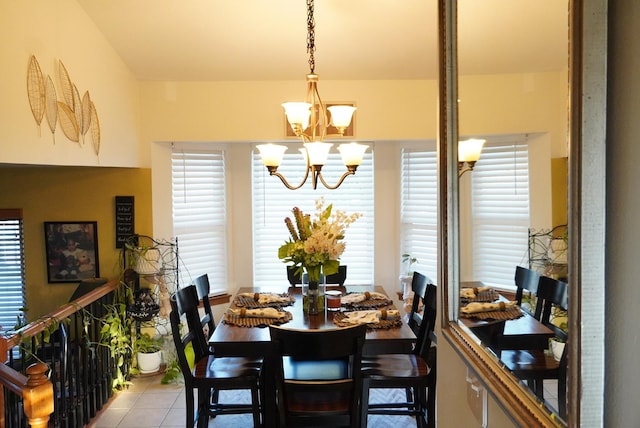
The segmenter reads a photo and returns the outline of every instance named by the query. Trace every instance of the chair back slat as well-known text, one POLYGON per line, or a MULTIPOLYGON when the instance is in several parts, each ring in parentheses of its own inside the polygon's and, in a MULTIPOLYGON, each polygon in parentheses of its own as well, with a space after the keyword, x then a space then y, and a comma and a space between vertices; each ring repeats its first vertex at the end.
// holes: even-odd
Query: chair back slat
POLYGON ((203 274, 195 279, 193 282, 196 288, 198 298, 204 310, 204 314, 200 317, 201 324, 203 328, 207 327, 207 333, 206 337, 209 338, 213 333, 216 327, 215 320, 212 310, 209 298, 210 288, 210 284, 208 274, 203 274))

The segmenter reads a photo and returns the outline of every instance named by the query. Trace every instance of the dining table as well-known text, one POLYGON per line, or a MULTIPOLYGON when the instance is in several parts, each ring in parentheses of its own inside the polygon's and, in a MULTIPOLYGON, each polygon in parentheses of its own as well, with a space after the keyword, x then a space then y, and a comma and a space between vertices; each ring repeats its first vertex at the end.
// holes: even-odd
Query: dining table
MULTIPOLYGON (((499 319, 459 316, 459 322, 473 332, 480 341, 499 357, 502 350, 511 349, 544 350, 549 348, 549 339, 554 337, 555 333, 526 310, 518 307, 520 314, 517 318, 509 319, 499 319)), ((462 287, 473 287, 478 288, 484 285, 480 282, 461 282, 462 287)), ((507 298, 498 292, 495 292, 495 302, 509 302, 507 298)))
MULTIPOLYGON (((278 421, 277 412, 274 369, 276 365, 274 360, 269 330, 266 325, 254 326, 240 326, 226 321, 224 317, 218 324, 209 340, 209 344, 216 356, 264 357, 263 367, 265 386, 265 393, 263 406, 264 426, 277 426, 278 421)), ((349 308, 343 307, 338 311, 330 311, 326 308, 317 315, 309 315, 303 312, 303 301, 301 287, 240 287, 230 304, 230 309, 240 309, 238 296, 243 296, 247 293, 274 293, 291 296, 291 302, 279 309, 290 313, 290 318, 282 325, 287 328, 305 330, 316 330, 342 328, 333 321, 349 308)), ((363 351, 363 355, 410 353, 417 337, 404 321, 399 325, 392 328, 372 328, 367 331, 363 351)), ((345 293, 362 293, 374 291, 389 296, 382 286, 362 285, 326 287, 337 289, 345 293)), ((395 309, 390 296, 387 309, 395 309)))

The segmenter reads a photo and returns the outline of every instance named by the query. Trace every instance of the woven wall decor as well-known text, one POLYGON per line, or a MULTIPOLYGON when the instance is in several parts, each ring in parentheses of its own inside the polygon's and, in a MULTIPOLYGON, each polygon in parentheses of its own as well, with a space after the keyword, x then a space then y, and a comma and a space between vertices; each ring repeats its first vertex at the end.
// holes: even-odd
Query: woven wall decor
POLYGON ((70 141, 78 143, 81 147, 85 145, 85 135, 91 130, 92 147, 97 157, 100 150, 100 127, 96 109, 88 91, 84 92, 82 99, 77 87, 72 81, 68 72, 62 61, 58 61, 58 67, 60 90, 56 91, 54 81, 49 74, 45 77, 35 56, 31 55, 28 66, 27 75, 27 90, 30 107, 35 120, 39 128, 45 115, 55 143, 55 134, 58 122, 63 133, 70 141), (58 92, 63 99, 58 100, 58 92))

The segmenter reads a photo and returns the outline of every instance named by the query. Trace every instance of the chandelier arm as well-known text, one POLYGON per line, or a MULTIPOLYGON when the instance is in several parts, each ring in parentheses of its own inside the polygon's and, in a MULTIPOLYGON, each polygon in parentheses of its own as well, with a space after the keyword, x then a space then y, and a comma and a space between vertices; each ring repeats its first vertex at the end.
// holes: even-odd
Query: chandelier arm
POLYGON ((286 179, 283 175, 277 172, 277 170, 269 170, 269 174, 272 176, 278 177, 287 188, 291 190, 296 190, 302 187, 306 182, 308 178, 310 170, 311 169, 307 167, 305 175, 301 182, 296 186, 292 186, 286 179))
MULTIPOLYGON (((342 175, 336 184, 332 186, 327 183, 324 179, 320 172, 318 172, 318 177, 322 183, 326 188, 330 190, 334 190, 338 188, 346 178, 347 177, 356 173, 357 165, 353 165, 355 166, 347 166, 348 170, 342 175)), ((315 190, 315 185, 314 188, 315 190)))

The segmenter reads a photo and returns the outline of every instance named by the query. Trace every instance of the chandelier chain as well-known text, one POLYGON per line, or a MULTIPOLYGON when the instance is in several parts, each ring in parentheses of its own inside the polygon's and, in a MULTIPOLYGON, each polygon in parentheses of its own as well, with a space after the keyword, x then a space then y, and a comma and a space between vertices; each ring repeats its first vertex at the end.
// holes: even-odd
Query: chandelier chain
POLYGON ((315 31, 314 8, 314 0, 307 0, 307 51, 309 55, 309 59, 308 61, 310 69, 310 73, 313 74, 315 73, 315 59, 314 55, 315 49, 315 31))

